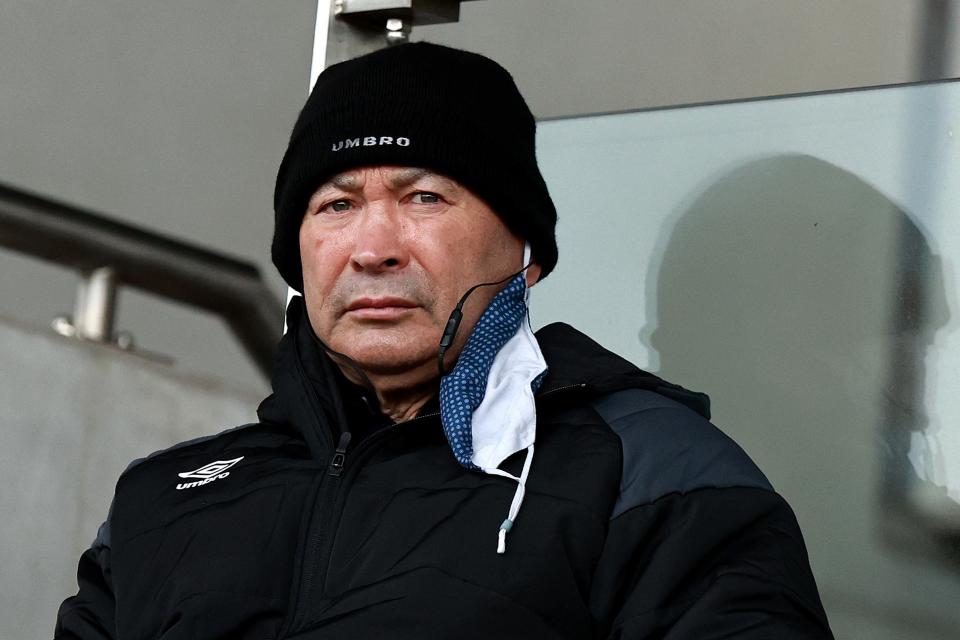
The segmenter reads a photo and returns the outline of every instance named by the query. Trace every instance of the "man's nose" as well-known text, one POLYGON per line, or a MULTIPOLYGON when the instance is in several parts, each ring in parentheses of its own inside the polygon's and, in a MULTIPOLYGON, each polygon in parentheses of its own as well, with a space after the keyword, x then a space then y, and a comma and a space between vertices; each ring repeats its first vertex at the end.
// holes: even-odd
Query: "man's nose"
POLYGON ((381 272, 401 269, 408 263, 409 255, 404 238, 404 225, 396 206, 374 203, 366 207, 356 228, 356 235, 351 262, 356 271, 381 272))

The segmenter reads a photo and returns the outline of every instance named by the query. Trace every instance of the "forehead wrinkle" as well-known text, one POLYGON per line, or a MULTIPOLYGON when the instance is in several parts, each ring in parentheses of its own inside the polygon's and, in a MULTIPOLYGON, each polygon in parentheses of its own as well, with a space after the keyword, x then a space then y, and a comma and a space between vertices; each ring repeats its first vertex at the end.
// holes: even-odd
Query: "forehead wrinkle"
POLYGON ((357 176, 351 173, 340 173, 328 179, 319 187, 318 191, 332 187, 346 191, 356 191, 360 189, 361 183, 357 176))
POLYGON ((332 190, 344 191, 350 193, 355 193, 362 190, 362 185, 358 179, 353 175, 348 173, 342 173, 333 176, 321 183, 313 192, 308 200, 305 215, 311 211, 317 209, 320 205, 321 199, 326 196, 324 194, 332 190))
POLYGON ((439 180, 452 190, 459 191, 460 185, 454 180, 444 175, 429 169, 409 167, 405 167, 395 169, 385 177, 391 189, 401 189, 409 186, 424 178, 431 178, 439 180))
POLYGON ((434 173, 424 168, 408 167, 392 169, 386 177, 386 180, 391 188, 397 189, 409 186, 424 177, 434 173))

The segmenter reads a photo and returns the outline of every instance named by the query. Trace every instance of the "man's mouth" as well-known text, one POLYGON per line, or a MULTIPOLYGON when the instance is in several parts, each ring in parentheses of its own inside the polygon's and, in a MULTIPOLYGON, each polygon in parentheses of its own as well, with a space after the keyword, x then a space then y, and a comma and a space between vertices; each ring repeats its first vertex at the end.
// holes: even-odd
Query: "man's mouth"
POLYGON ((345 314, 358 319, 377 320, 391 320, 396 319, 421 306, 404 298, 392 297, 366 297, 354 300, 345 308, 345 314))

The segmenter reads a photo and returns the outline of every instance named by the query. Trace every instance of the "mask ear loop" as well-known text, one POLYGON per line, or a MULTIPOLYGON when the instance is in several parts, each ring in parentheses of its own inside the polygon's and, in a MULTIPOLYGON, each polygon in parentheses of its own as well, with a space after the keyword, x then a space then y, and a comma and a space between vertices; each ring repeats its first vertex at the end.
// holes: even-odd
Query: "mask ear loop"
POLYGON ((526 272, 529 267, 533 265, 532 250, 530 243, 525 241, 522 263, 526 265, 521 272, 524 276, 524 288, 525 286, 524 302, 529 304, 530 286, 527 281, 526 272))
MULTIPOLYGON (((442 378, 446 373, 444 361, 447 350, 453 343, 463 317, 462 308, 469 296, 477 289, 481 287, 500 285, 524 273, 533 264, 531 260, 520 270, 498 281, 477 284, 468 289, 463 295, 450 315, 447 322, 439 344, 437 359, 439 373, 442 378)), ((526 260, 529 253, 529 244, 525 243, 524 259, 526 260)))

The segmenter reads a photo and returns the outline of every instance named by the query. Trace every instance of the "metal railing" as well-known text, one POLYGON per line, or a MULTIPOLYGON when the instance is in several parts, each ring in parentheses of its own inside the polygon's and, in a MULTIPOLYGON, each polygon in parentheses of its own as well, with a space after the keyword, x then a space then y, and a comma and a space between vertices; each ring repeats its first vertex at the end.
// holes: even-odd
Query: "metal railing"
POLYGON ((118 222, 97 214, 0 183, 0 246, 76 270, 83 278, 69 332, 83 339, 114 343, 113 320, 117 286, 129 286, 218 315, 224 320, 262 373, 268 377, 282 326, 283 305, 267 286, 256 266, 170 237, 118 222))

